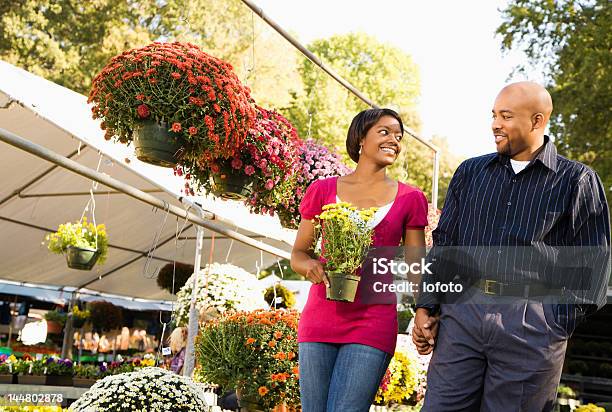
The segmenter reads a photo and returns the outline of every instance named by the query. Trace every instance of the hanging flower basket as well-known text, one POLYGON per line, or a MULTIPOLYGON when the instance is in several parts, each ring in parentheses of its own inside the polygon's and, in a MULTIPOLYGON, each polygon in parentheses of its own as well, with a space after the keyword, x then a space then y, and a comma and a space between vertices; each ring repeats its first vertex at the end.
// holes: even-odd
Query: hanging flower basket
POLYGON ((209 162, 218 158, 228 158, 234 156, 244 140, 248 131, 254 124, 256 113, 249 89, 241 84, 231 65, 204 52, 193 44, 176 42, 172 43, 155 42, 143 48, 131 49, 113 58, 93 80, 88 102, 93 104, 92 111, 94 119, 102 119, 100 126, 105 132, 105 138, 127 144, 134 141, 138 158, 156 165, 170 166, 177 161, 200 161, 209 162), (148 138, 152 137, 150 131, 156 129, 171 131, 175 134, 153 134, 156 143, 142 140, 144 135, 148 138), (158 126, 142 127, 139 122, 149 120, 158 126), (160 148, 160 142, 170 143, 169 147, 160 148), (178 154, 174 159, 167 157, 178 154))
POLYGON ((326 288, 326 298, 330 300, 346 302, 354 302, 360 279, 360 276, 346 274, 337 272, 327 272, 327 276, 331 285, 326 288))
POLYGON ((298 147, 298 152, 299 158, 297 162, 298 168, 295 177, 295 184, 292 186, 289 199, 283 202, 282 207, 278 207, 275 211, 279 219, 282 226, 289 229, 297 229, 300 221, 299 206, 304 196, 308 186, 316 180, 334 176, 341 176, 350 173, 352 170, 342 163, 339 156, 324 146, 311 139, 307 139, 303 144, 298 147))
POLYGON ((213 182, 211 192, 215 195, 228 200, 243 200, 252 194, 253 186, 253 181, 249 176, 238 171, 232 170, 231 168, 227 168, 211 176, 213 182))
POLYGON ((226 199, 243 200, 252 212, 269 214, 273 215, 276 208, 283 206, 292 196, 292 184, 298 165, 298 148, 301 143, 294 128, 289 121, 276 112, 257 107, 258 114, 254 127, 250 129, 239 151, 232 157, 216 159, 212 162, 206 162, 204 158, 186 165, 182 168, 177 168, 176 174, 181 176, 185 174, 187 191, 193 194, 192 186, 226 199))
POLYGON ((91 270, 96 263, 103 264, 107 256, 108 246, 108 240, 104 224, 95 226, 91 223, 86 222, 88 218, 84 217, 81 221, 74 223, 69 222, 64 224, 59 225, 58 230, 54 233, 47 235, 45 239, 46 240, 49 251, 58 254, 64 254, 69 268, 81 270, 91 270))
POLYGON ((163 167, 175 167, 179 160, 182 149, 180 142, 180 137, 170 131, 166 123, 158 123, 152 120, 147 120, 136 122, 133 137, 133 141, 137 158, 144 162, 163 167))
POLYGON ((100 251, 96 249, 81 248, 73 246, 69 246, 67 249, 65 254, 68 267, 73 269, 82 270, 91 270, 94 266, 98 260, 100 256, 100 251))

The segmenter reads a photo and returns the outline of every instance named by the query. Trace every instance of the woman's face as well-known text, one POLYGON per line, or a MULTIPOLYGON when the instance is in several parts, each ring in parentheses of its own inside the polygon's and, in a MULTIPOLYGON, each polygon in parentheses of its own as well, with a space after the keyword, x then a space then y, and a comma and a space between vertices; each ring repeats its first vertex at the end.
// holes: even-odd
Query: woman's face
POLYGON ((399 121, 391 116, 382 116, 368 131, 362 142, 362 149, 360 159, 366 157, 381 166, 387 166, 393 164, 401 152, 401 148, 400 144, 402 137, 402 132, 399 121))

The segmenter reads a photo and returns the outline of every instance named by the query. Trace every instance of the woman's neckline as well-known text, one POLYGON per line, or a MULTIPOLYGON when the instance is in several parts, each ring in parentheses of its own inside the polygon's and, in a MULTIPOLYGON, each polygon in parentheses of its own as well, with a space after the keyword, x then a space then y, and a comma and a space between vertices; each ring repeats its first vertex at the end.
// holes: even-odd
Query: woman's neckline
MULTIPOLYGON (((379 208, 383 208, 389 206, 390 204, 392 209, 394 206, 399 196, 400 190, 400 183, 401 182, 397 181, 397 191, 393 201, 382 206, 373 206, 379 208)), ((335 191, 334 196, 334 200, 339 199, 338 194, 338 182, 339 176, 336 176, 335 179, 334 185, 335 191)), ((350 202, 345 202, 348 203, 353 204, 350 202)))

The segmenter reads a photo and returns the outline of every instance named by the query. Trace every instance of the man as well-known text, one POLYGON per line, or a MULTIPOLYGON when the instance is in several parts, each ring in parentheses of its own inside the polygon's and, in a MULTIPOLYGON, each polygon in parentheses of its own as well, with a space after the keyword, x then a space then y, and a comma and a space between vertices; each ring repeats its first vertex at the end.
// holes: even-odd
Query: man
MULTIPOLYGON (((479 279, 469 283, 469 292, 459 298, 422 293, 418 302, 412 339, 421 354, 430 353, 435 345, 428 373, 428 387, 423 410, 429 412, 462 411, 552 411, 568 339, 582 317, 604 305, 609 268, 610 227, 608 209, 602 184, 595 172, 584 165, 561 157, 544 131, 553 109, 551 96, 542 86, 531 82, 518 82, 503 88, 494 102, 492 127, 497 153, 466 160, 460 165, 452 179, 438 227, 434 232, 434 256, 441 256, 440 248, 453 247, 472 257, 468 267, 480 267, 479 279), (574 247, 581 253, 592 249, 604 251, 605 259, 589 259, 597 264, 593 271, 578 268, 570 278, 570 283, 587 273, 595 277, 590 280, 591 298, 567 305, 560 297, 575 296, 560 279, 563 271, 551 270, 546 279, 558 284, 544 288, 544 265, 534 265, 537 269, 528 269, 533 250, 539 246, 552 250, 556 247, 574 247), (530 259, 516 259, 517 249, 530 249, 530 259), (547 294, 555 295, 554 300, 533 299, 547 294), (490 261, 498 264, 492 271, 490 261)), ((433 276, 440 280, 452 278, 454 273, 441 273, 462 265, 439 265, 433 276)), ((556 254, 554 259, 576 260, 566 252, 556 254)), ((540 253, 548 259, 551 254, 540 253)))

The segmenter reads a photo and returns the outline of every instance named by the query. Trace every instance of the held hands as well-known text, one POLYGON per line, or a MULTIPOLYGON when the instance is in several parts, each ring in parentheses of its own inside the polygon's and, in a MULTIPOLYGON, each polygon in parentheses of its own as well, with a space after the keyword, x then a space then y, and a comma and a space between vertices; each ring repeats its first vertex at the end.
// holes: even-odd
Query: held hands
POLYGON ((416 347, 419 354, 424 355, 431 353, 434 347, 437 336, 439 324, 439 315, 433 316, 429 316, 429 310, 425 308, 417 308, 412 333, 412 340, 416 347))
POLYGON ((329 281, 326 275, 322 264, 319 260, 315 259, 310 259, 306 266, 306 272, 305 277, 313 283, 318 284, 322 282, 329 288, 329 281))

